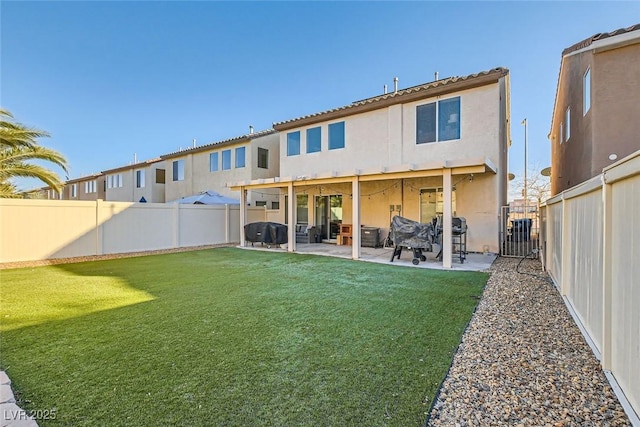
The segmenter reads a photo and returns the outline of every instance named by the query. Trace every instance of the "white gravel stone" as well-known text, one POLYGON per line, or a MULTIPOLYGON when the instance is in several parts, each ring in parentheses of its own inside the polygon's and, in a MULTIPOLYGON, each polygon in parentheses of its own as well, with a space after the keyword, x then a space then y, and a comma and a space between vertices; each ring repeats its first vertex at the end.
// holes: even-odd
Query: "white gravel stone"
POLYGON ((2 384, 1 386, 0 384, 0 403, 15 403, 16 401, 15 399, 10 385, 6 384, 2 384))
POLYGON ((6 373, 7 372, 1 371, 0 372, 0 385, 8 384, 12 383, 11 382, 9 378, 6 373))
POLYGON ((513 426, 632 426, 614 394, 598 362, 572 319, 557 290, 551 283, 537 260, 524 260, 518 270, 524 274, 515 271, 520 259, 498 258, 491 268, 491 276, 475 313, 463 337, 448 375, 444 382, 429 417, 428 426, 492 426, 496 425, 513 426))

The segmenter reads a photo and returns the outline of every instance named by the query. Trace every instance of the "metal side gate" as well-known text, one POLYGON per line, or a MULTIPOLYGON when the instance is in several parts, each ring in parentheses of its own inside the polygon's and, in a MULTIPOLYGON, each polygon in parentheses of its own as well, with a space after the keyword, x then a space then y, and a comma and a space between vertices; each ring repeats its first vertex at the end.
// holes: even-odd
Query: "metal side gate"
POLYGON ((540 222, 539 213, 537 205, 527 206, 526 213, 523 205, 511 208, 508 206, 503 206, 501 210, 500 225, 500 243, 501 241, 500 255, 507 257, 524 257, 537 258, 539 255, 539 226, 540 222))

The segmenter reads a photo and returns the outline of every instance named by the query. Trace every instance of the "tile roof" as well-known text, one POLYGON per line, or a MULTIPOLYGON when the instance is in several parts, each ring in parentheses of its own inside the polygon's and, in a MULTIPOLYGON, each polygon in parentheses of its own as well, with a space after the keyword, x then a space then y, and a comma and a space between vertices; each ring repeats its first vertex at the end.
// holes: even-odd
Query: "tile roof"
MULTIPOLYGON (((104 174, 101 172, 97 173, 96 173, 75 178, 66 180, 64 184, 68 184, 75 183, 89 180, 93 180, 98 178, 102 176, 104 174)), ((47 188, 49 187, 44 187, 47 188)))
POLYGON ((173 152, 160 156, 161 159, 166 159, 196 152, 203 151, 219 146, 242 142, 246 142, 259 137, 265 136, 278 132, 274 129, 268 129, 266 130, 250 133, 235 137, 199 146, 173 152))
POLYGON ((114 168, 102 171, 101 173, 104 174, 112 173, 125 170, 143 167, 145 167, 151 164, 156 163, 162 160, 162 159, 158 157, 159 158, 155 158, 148 160, 135 163, 114 168))
POLYGON ((499 67, 467 76, 458 76, 441 79, 381 95, 354 102, 348 105, 292 119, 274 123, 273 127, 278 130, 283 130, 310 123, 344 116, 380 108, 385 106, 433 96, 438 94, 475 87, 493 82, 509 74, 509 69, 499 67))
POLYGON ((594 42, 622 34, 628 33, 633 31, 640 30, 640 24, 636 24, 625 28, 621 28, 607 33, 598 33, 575 44, 563 50, 562 55, 563 56, 573 52, 584 48, 590 46, 594 42))

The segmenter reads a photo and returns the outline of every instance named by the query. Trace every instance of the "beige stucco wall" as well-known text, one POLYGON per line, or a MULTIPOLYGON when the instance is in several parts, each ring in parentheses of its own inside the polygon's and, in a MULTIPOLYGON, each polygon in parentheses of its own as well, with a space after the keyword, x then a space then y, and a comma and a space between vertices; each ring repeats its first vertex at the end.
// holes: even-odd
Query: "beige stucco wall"
POLYGON ((247 153, 247 165, 250 165, 251 179, 270 178, 280 175, 280 138, 278 133, 274 133, 272 134, 252 139, 250 152, 247 153), (261 148, 269 150, 268 168, 258 168, 258 148, 261 148))
POLYGON ((166 178, 166 172, 165 161, 155 163, 139 168, 134 168, 132 172, 133 173, 132 177, 133 195, 130 201, 139 202, 143 196, 148 203, 161 203, 165 202, 165 184, 156 183, 156 169, 165 169, 165 180, 166 178), (143 170, 145 175, 145 183, 144 187, 138 188, 136 186, 136 172, 139 170, 143 170))
MULTIPOLYGON (((388 107, 335 120, 283 131, 280 135, 281 176, 285 177, 305 175, 312 179, 314 174, 322 176, 332 171, 347 172, 359 169, 365 171, 387 169, 409 164, 442 164, 446 161, 471 162, 486 158, 499 169, 497 175, 491 172, 476 175, 471 183, 466 175, 453 175, 453 183, 457 183, 457 207, 454 215, 466 217, 469 228, 467 236, 468 250, 499 252, 499 213, 501 204, 506 201, 506 164, 508 113, 506 82, 496 83, 451 94, 388 107), (426 144, 416 144, 416 106, 460 95, 461 122, 460 139, 426 144), (345 149, 328 150, 328 124, 345 120, 345 149), (321 126, 321 152, 306 154, 306 129, 321 126), (300 156, 287 156, 287 133, 301 131, 300 156)), ((416 220, 420 220, 420 189, 443 187, 442 177, 429 178, 414 178, 395 181, 387 180, 361 183, 361 224, 383 228, 383 237, 387 234, 390 221, 390 205, 401 205, 403 210, 392 212, 416 220)), ((322 194, 351 194, 351 183, 322 186, 322 194)), ((343 223, 351 223, 351 199, 344 196, 343 223)), ((311 197, 320 193, 317 185, 306 188, 296 186, 296 192, 306 191, 311 197)), ((309 223, 315 224, 314 212, 312 208, 309 213, 309 223)))
POLYGON ((106 188, 104 199, 108 201, 139 202, 143 196, 148 203, 161 203, 165 201, 165 196, 164 191, 165 184, 160 183, 156 183, 156 177, 157 169, 165 169, 166 175, 166 161, 156 161, 152 163, 143 162, 118 170, 107 171, 103 177, 104 181, 107 181, 109 176, 122 175, 122 187, 117 187, 107 188, 106 182, 102 185, 106 188), (144 171, 144 187, 136 188, 136 179, 137 171, 144 171))
POLYGON ((165 192, 165 202, 171 202, 180 198, 190 196, 195 194, 192 175, 194 170, 193 160, 194 154, 189 153, 181 156, 177 156, 165 160, 166 169, 165 192), (173 163, 184 159, 184 180, 178 181, 173 181, 173 163))
MULTIPOLYGON (((166 201, 171 201, 205 191, 211 190, 232 198, 240 199, 240 193, 227 188, 227 183, 232 183, 254 179, 276 177, 279 172, 279 138, 277 134, 272 134, 255 138, 248 142, 233 144, 222 144, 218 147, 213 146, 208 150, 197 151, 166 160, 167 168, 166 201), (185 181, 172 181, 173 161, 185 159, 185 181), (258 148, 264 148, 269 150, 269 169, 257 168, 257 156, 258 148), (236 154, 235 150, 240 147, 245 147, 245 166, 241 168, 235 168, 236 154), (222 170, 222 151, 231 150, 231 169, 222 170), (217 171, 210 171, 210 155, 215 152, 219 153, 219 167, 217 171)), ((258 192, 249 192, 247 199, 253 207, 256 200, 263 200, 269 202, 278 201, 278 192, 274 190, 265 190, 258 192)))
POLYGON ((573 53, 563 57, 557 90, 555 107, 550 134, 551 146, 552 172, 551 182, 553 195, 587 180, 601 173, 602 169, 639 149, 640 121, 636 120, 640 113, 640 72, 640 40, 634 44, 602 51, 586 50, 573 53), (591 69, 591 109, 584 115, 584 98, 583 79, 587 69, 591 69), (569 105, 571 110, 570 125, 570 139, 561 143, 561 126, 566 127, 565 111, 569 105), (609 159, 610 154, 614 154, 618 157, 613 160, 609 159))
POLYGON ((595 54, 592 74, 593 83, 592 92, 592 101, 594 118, 593 129, 593 145, 591 163, 591 176, 597 175, 606 167, 615 162, 609 159, 609 154, 616 154, 619 160, 640 149, 640 101, 640 39, 636 44, 595 54))
POLYGON ((583 78, 586 71, 591 67, 591 78, 594 82, 593 55, 591 51, 565 57, 562 63, 556 97, 555 111, 552 120, 552 127, 550 132, 552 167, 552 194, 556 194, 561 191, 583 182, 593 176, 591 170, 592 128, 592 118, 594 114, 594 98, 592 89, 592 107, 587 114, 583 116, 583 78), (565 132, 566 124, 565 113, 570 105, 570 140, 564 141, 560 131, 565 132))
MULTIPOLYGON (((486 250, 499 253, 498 236, 499 219, 498 214, 498 182, 492 173, 474 175, 471 181, 469 175, 453 175, 453 181, 456 185, 456 209, 453 216, 466 217, 468 228, 467 243, 469 251, 482 252, 486 250)), ((443 182, 441 177, 427 177, 421 178, 388 180, 360 183, 361 203, 360 217, 362 225, 380 228, 382 240, 387 235, 391 218, 397 214, 416 221, 421 221, 420 189, 442 188, 443 182), (394 211, 390 211, 390 205, 394 205, 394 211)), ((315 210, 315 198, 319 195, 343 195, 343 223, 347 224, 352 223, 352 183, 335 184, 301 186, 295 188, 296 194, 307 194, 309 198, 308 224, 316 225, 315 210)), ((284 208, 284 191, 280 206, 284 208)), ((280 222, 284 222, 284 214, 281 215, 280 222)), ((271 218, 276 218, 275 214, 271 214, 271 218)))
POLYGON ((106 188, 105 200, 112 201, 134 202, 135 175, 132 169, 127 170, 123 170, 116 172, 110 173, 105 176, 107 180, 110 175, 114 176, 118 174, 122 174, 122 187, 118 187, 106 188))
POLYGON ((104 199, 105 195, 105 176, 98 176, 96 177, 90 177, 69 183, 66 183, 63 189, 62 196, 62 200, 75 200, 88 201, 100 199, 104 199), (88 194, 85 190, 85 182, 96 181, 96 191, 88 194), (76 196, 71 198, 72 191, 71 189, 74 184, 76 185, 76 196))
POLYGON ((280 173, 283 177, 316 174, 331 171, 352 171, 356 169, 369 169, 396 166, 411 163, 442 162, 449 160, 476 159, 480 157, 488 157, 496 165, 500 164, 500 92, 499 83, 458 92, 450 96, 430 98, 416 102, 393 106, 340 119, 284 131, 280 133, 281 168, 280 173), (461 99, 461 138, 458 140, 424 144, 416 144, 416 126, 415 119, 417 106, 460 95, 461 99), (345 120, 345 149, 328 150, 328 124, 345 120), (321 126, 321 152, 306 154, 306 129, 321 126), (301 138, 301 154, 296 156, 287 156, 287 134, 299 130, 301 138))

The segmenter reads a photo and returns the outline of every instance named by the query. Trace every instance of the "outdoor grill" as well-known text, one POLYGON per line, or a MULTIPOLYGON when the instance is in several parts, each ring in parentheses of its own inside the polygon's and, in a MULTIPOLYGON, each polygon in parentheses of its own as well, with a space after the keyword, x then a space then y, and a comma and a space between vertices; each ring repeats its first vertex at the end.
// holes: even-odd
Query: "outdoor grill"
POLYGON ((245 236, 245 240, 252 243, 252 247, 254 242, 259 242, 266 245, 270 248, 271 245, 280 245, 288 242, 288 233, 287 226, 285 225, 273 222, 255 222, 244 225, 245 236))
POLYGON ((394 245, 394 250, 391 258, 391 262, 397 257, 399 260, 403 248, 411 249, 413 252, 412 264, 418 265, 420 261, 426 261, 426 256, 421 252, 426 251, 432 251, 432 245, 434 241, 434 229, 432 223, 422 223, 399 216, 394 216, 392 220, 389 233, 394 245))
MULTIPOLYGON (((463 217, 452 217, 452 253, 457 255, 462 264, 466 258, 467 248, 467 241, 466 237, 467 229, 466 219, 463 217)), ((436 228, 437 232, 437 240, 440 246, 440 250, 436 258, 441 261, 443 256, 442 244, 443 230, 440 219, 436 228)))

